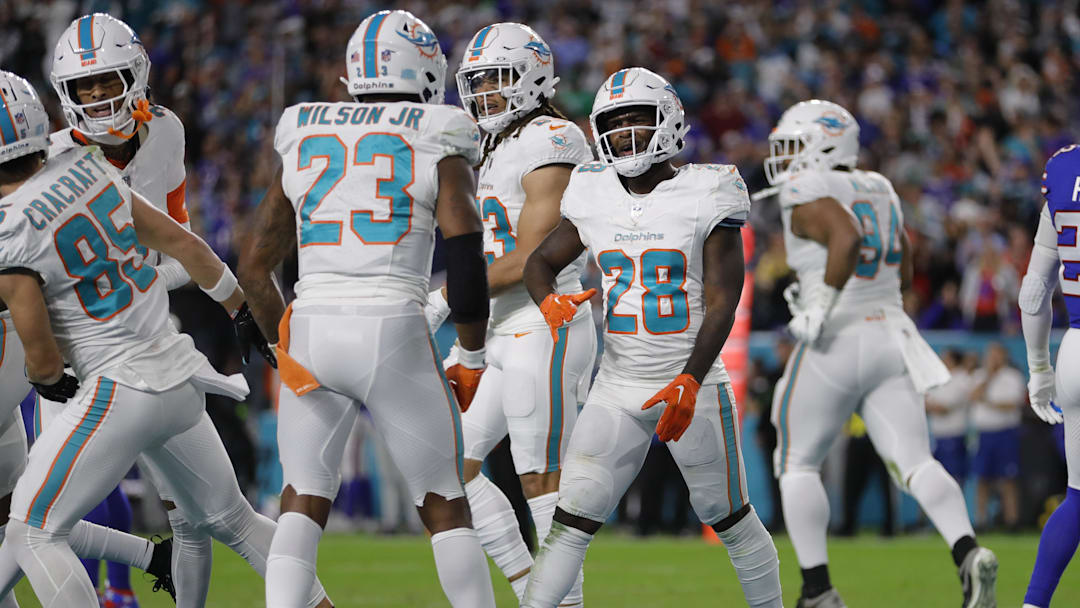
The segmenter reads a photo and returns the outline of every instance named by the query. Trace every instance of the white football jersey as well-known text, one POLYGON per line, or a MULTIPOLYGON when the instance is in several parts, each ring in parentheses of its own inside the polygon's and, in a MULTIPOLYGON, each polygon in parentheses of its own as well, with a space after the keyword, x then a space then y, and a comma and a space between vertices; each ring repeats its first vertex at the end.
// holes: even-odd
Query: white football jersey
MULTIPOLYGON (((477 191, 477 202, 485 228, 484 238, 485 252, 489 264, 515 249, 519 218, 525 203, 525 194, 521 181, 528 173, 542 166, 561 163, 576 165, 592 160, 592 152, 582 130, 569 121, 545 116, 537 118, 523 127, 517 135, 504 139, 485 161, 480 170, 477 191)), ((491 305, 491 326, 494 333, 507 334, 547 327, 542 315, 522 282, 493 297, 491 305)), ((582 290, 580 277, 588 257, 584 255, 563 270, 557 278, 559 293, 576 293, 582 290)))
POLYGON ((812 240, 796 236, 791 230, 791 218, 794 207, 823 198, 833 198, 853 215, 862 229, 863 238, 855 271, 842 290, 830 318, 829 330, 838 327, 836 320, 863 318, 871 307, 902 309, 900 286, 901 275, 903 216, 900 201, 890 182, 879 173, 859 170, 847 171, 804 171, 794 174, 780 188, 779 197, 782 213, 787 263, 796 272, 803 292, 823 283, 827 257, 827 247, 812 240))
POLYGON ((96 146, 72 148, 50 157, 45 167, 0 202, 0 268, 27 268, 39 274, 53 332, 64 357, 80 379, 102 373, 138 388, 168 389, 192 376, 207 360, 193 348, 190 338, 177 334, 168 321, 168 296, 156 270, 142 257, 132 221, 130 189, 96 146))
MULTIPOLYGON (((117 168, 125 183, 158 209, 168 214, 179 223, 190 228, 185 198, 186 177, 185 164, 185 139, 183 123, 173 112, 162 106, 150 106, 149 110, 154 116, 138 133, 139 146, 133 158, 122 168, 117 168)), ((50 134, 49 157, 55 156, 68 149, 85 147, 94 144, 72 128, 67 128, 50 134)), ((154 265, 161 263, 160 254, 151 250, 146 257, 154 265)))
MULTIPOLYGON (((741 227, 748 218, 750 202, 745 184, 734 165, 690 164, 679 168, 676 176, 661 183, 648 195, 633 195, 623 187, 615 170, 597 162, 577 166, 562 199, 562 215, 576 226, 582 241, 592 253, 603 273, 604 307, 604 349, 599 374, 621 383, 638 384, 670 381, 681 372, 691 352, 705 313, 703 289, 703 249, 705 241, 716 226, 741 227)), ((719 356, 703 384, 727 383, 729 379, 719 356)))
POLYGON ((295 208, 299 257, 298 299, 376 299, 386 302, 414 301, 426 304, 434 242, 435 209, 438 192, 437 162, 448 156, 462 156, 473 166, 479 159, 479 131, 474 121, 459 107, 408 102, 371 103, 338 102, 297 104, 285 110, 276 129, 275 146, 283 161, 282 188, 295 208))

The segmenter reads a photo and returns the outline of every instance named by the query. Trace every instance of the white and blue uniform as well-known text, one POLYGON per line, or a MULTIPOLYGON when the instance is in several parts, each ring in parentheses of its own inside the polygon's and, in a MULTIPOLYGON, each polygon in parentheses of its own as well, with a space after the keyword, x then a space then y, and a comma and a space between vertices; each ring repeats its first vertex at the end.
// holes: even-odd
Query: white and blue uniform
MULTIPOLYGON (((463 415, 465 458, 483 461, 498 442, 509 433, 516 473, 546 473, 559 470, 593 367, 597 345, 590 304, 580 305, 576 318, 559 330, 559 341, 553 341, 546 322, 521 282, 492 298, 486 369, 471 406, 463 415)), ((561 119, 540 116, 522 127, 515 136, 507 137, 490 154, 479 171, 477 201, 484 224, 485 253, 489 264, 515 249, 520 217, 526 202, 522 179, 535 169, 554 164, 576 165, 591 160, 592 154, 585 136, 576 125, 561 119)), ((587 259, 585 253, 558 274, 556 287, 561 294, 582 292, 580 276, 587 259)))
POLYGON ((0 226, 0 268, 26 268, 40 275, 53 333, 62 353, 83 385, 75 397, 35 443, 26 472, 15 488, 10 517, 60 535, 110 492, 141 452, 165 473, 174 499, 187 513, 210 516, 203 484, 182 485, 206 477, 187 456, 170 447, 169 440, 197 424, 202 416, 204 391, 211 390, 236 397, 246 395, 246 385, 233 384, 215 372, 187 335, 177 334, 168 321, 167 295, 156 270, 144 260, 131 220, 130 190, 96 147, 63 151, 5 200, 5 213, 0 226))
MULTIPOLYGON (((604 276, 604 348, 599 371, 570 441, 559 490, 559 508, 570 514, 601 522, 606 520, 642 466, 664 404, 642 412, 641 406, 682 372, 704 318, 703 252, 705 240, 719 226, 736 229, 744 224, 750 210, 746 186, 733 165, 686 165, 646 196, 627 192, 614 169, 596 162, 577 166, 562 199, 562 215, 576 227, 583 243, 593 253, 604 276)), ((680 440, 667 444, 690 490, 690 501, 702 522, 712 525, 742 507, 748 500, 735 403, 727 373, 719 356, 700 387, 693 421, 680 440)))
POLYGON ((340 465, 345 445, 361 404, 365 404, 419 507, 430 492, 451 500, 464 495, 461 478, 463 451, 460 413, 448 386, 423 313, 430 279, 438 188, 438 161, 458 155, 475 165, 479 156, 479 132, 473 120, 456 107, 406 102, 380 103, 300 103, 285 110, 276 129, 275 146, 283 161, 282 188, 295 208, 299 257, 299 276, 290 324, 289 355, 312 374, 322 387, 300 396, 285 387, 280 395, 278 437, 285 483, 299 493, 333 499, 340 484, 340 465))
POLYGON ((1069 317, 1069 327, 1064 336, 1058 351, 1055 372, 1056 396, 1054 403, 1061 409, 1064 418, 1066 455, 1069 487, 1080 489, 1080 377, 1072 373, 1071 362, 1080 360, 1080 269, 1080 243, 1076 240, 1080 229, 1080 147, 1073 145, 1060 149, 1047 161, 1043 182, 1043 188, 1046 204, 1041 215, 1032 257, 1042 256, 1055 261, 1046 274, 1058 276, 1069 317))
POLYGON ((817 472, 844 423, 857 411, 865 421, 869 436, 899 485, 904 488, 914 469, 931 458, 926 416, 922 393, 949 380, 948 370, 920 335, 902 307, 900 288, 901 278, 903 217, 899 199, 888 180, 875 172, 830 170, 797 172, 781 185, 779 194, 788 264, 796 271, 802 294, 823 286, 828 248, 810 239, 799 237, 792 232, 791 217, 795 207, 825 198, 834 199, 858 221, 863 237, 854 275, 847 280, 815 346, 800 342, 775 390, 772 420, 778 431, 778 444, 773 456, 776 476, 798 471, 817 472))

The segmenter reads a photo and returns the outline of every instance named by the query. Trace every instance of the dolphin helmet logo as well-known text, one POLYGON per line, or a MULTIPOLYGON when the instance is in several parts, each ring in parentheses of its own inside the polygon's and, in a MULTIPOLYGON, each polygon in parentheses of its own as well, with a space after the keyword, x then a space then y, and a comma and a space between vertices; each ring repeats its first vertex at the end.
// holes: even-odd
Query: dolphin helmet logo
POLYGON ((532 40, 524 45, 525 48, 533 52, 541 63, 547 65, 551 60, 552 54, 548 46, 542 42, 536 40, 532 40))
POLYGON ((405 40, 417 47, 423 57, 433 57, 438 53, 439 49, 438 41, 435 35, 429 32, 418 31, 418 24, 414 23, 410 29, 409 34, 400 31, 396 33, 405 40))
POLYGON ((837 136, 843 133, 849 125, 840 115, 832 112, 827 112, 813 121, 816 124, 821 124, 826 134, 833 136, 837 136))

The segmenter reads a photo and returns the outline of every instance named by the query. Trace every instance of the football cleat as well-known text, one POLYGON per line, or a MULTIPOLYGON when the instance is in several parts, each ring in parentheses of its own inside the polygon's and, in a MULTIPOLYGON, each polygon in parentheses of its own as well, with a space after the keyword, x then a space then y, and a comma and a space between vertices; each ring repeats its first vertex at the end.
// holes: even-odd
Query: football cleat
POLYGON ((959 569, 963 592, 963 608, 997 608, 995 590, 998 565, 998 561, 994 553, 985 547, 978 547, 968 552, 959 569))
POLYGON ((800 597, 797 602, 796 608, 846 608, 846 605, 841 598, 835 588, 830 587, 827 591, 808 599, 804 597, 800 597))
POLYGON ((171 558, 173 542, 172 538, 161 539, 159 536, 151 539, 155 544, 150 564, 144 572, 154 578, 152 591, 165 590, 175 602, 176 594, 173 582, 171 568, 171 558))

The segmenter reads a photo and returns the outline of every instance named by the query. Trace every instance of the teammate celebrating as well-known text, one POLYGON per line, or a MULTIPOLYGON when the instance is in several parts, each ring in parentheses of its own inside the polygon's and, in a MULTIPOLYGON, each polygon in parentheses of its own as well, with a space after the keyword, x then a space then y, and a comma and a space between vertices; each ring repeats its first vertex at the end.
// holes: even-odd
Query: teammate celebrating
MULTIPOLYGON (((488 259, 488 285, 493 297, 487 367, 475 396, 462 418, 465 444, 465 487, 481 544, 510 581, 520 601, 532 559, 521 536, 514 511, 502 491, 480 472, 484 458, 509 432, 513 460, 540 539, 546 537, 556 505, 561 463, 577 414, 580 385, 589 381, 596 352, 596 337, 589 304, 581 305, 575 318, 553 337, 521 281, 525 261, 542 239, 559 223, 559 203, 574 166, 593 159, 583 132, 551 105, 556 83, 552 54, 544 41, 529 27, 514 23, 497 23, 483 28, 471 39, 456 78, 463 105, 487 134, 479 173, 477 201, 485 224, 485 253, 488 259)), ((587 259, 582 255, 559 274, 558 283, 561 292, 581 292, 580 274, 587 259)), ((430 294, 433 331, 449 311, 441 289, 430 294)), ((580 578, 561 605, 578 607, 582 602, 580 578)))
POLYGON ((447 300, 460 338, 459 388, 475 382, 483 368, 488 295, 472 166, 479 158, 479 131, 462 110, 442 105, 446 62, 433 31, 411 13, 399 10, 374 13, 360 24, 346 47, 347 86, 356 103, 307 103, 286 108, 277 127, 274 144, 284 163, 257 211, 252 241, 241 258, 241 274, 260 325, 276 339, 283 384, 279 405, 278 438, 285 484, 278 527, 268 561, 267 606, 292 608, 298 604, 314 575, 318 542, 340 484, 340 466, 345 444, 361 404, 366 405, 407 483, 431 540, 440 581, 452 606, 495 606, 490 577, 471 519, 462 480, 461 418, 422 312, 429 281, 436 220, 446 239, 448 266, 447 300), (299 276, 296 301, 287 309, 270 273, 298 244, 299 276))
POLYGON ((778 186, 788 263, 798 274, 798 284, 786 294, 794 317, 788 327, 800 342, 776 388, 772 416, 779 433, 774 459, 782 497, 784 518, 802 571, 803 585, 798 607, 832 607, 844 605, 829 579, 825 541, 830 508, 820 477, 820 465, 843 425, 855 411, 864 419, 869 437, 899 486, 914 496, 949 545, 961 578, 965 608, 993 606, 997 561, 992 552, 977 545, 962 494, 956 482, 931 455, 922 392, 948 381, 948 370, 918 333, 901 306, 901 286, 910 282, 912 266, 900 202, 889 181, 879 174, 856 169, 859 127, 850 113, 835 103, 813 100, 789 107, 769 137, 771 153, 764 166, 770 184, 778 186))
MULTIPOLYGON (((54 54, 51 78, 69 127, 51 135, 50 157, 73 147, 97 145, 132 187, 158 209, 165 212, 186 228, 190 229, 185 204, 184 131, 180 120, 163 106, 150 106, 146 97, 150 63, 146 53, 134 32, 123 22, 105 14, 89 14, 74 20, 61 36, 54 54)), ((131 509, 125 494, 118 487, 86 517, 90 521, 126 531, 130 527, 131 509)), ((109 562, 107 584, 104 596, 107 607, 138 606, 130 586, 127 564, 109 562)), ((177 260, 165 257, 158 252, 144 251, 147 261, 155 266, 169 291, 186 283, 189 277, 177 260)), ((62 404, 38 399, 37 432, 60 412, 62 404)), ((172 521, 179 530, 177 539, 188 545, 185 527, 174 508, 169 510, 172 521)), ((85 561, 93 585, 97 583, 98 561, 85 561)))
MULTIPOLYGON (((186 512, 219 517, 206 511, 208 494, 216 489, 205 486, 228 461, 208 463, 190 454, 189 444, 170 441, 200 423, 206 390, 241 398, 248 392, 245 383, 220 376, 194 347, 189 336, 176 333, 168 322, 167 295, 156 269, 146 263, 138 248, 140 242, 177 258, 200 287, 241 319, 251 319, 234 276, 205 243, 131 191, 97 148, 71 149, 45 161, 47 115, 28 82, 5 72, 3 113, 11 121, 0 125, 5 145, 0 150, 0 195, 5 203, 0 222, 0 298, 9 306, 15 327, 26 349, 26 374, 42 396, 63 402, 75 398, 38 439, 13 494, 8 537, 0 553, 15 557, 44 606, 98 606, 98 597, 66 540, 74 523, 115 486, 141 452, 163 473, 176 500, 186 512), (64 373, 64 360, 70 363, 76 376, 64 373)), ((258 344, 269 356, 269 349, 251 321, 240 324, 242 342, 258 344)), ((237 532, 245 550, 253 530, 237 532)), ((253 524, 227 515, 223 525, 253 524)))
POLYGON ((1076 235, 1080 221, 1080 147, 1071 145, 1057 151, 1047 162, 1043 179, 1043 193, 1047 202, 1042 211, 1027 272, 1023 279, 1019 300, 1030 378, 1028 384, 1031 407, 1041 419, 1051 424, 1064 423, 1068 482, 1066 497, 1047 521, 1041 536, 1037 558, 1024 600, 1025 608, 1046 608, 1080 540, 1080 402, 1080 380, 1066 371, 1056 376, 1050 362, 1049 339, 1052 317, 1050 302, 1062 262, 1065 268, 1060 282, 1069 312, 1070 328, 1066 331, 1058 353, 1058 371, 1062 370, 1065 362, 1075 360, 1080 349, 1080 288, 1076 286, 1078 257, 1076 235), (1062 407, 1055 410, 1054 402, 1062 407))
POLYGON ((589 294, 558 294, 556 277, 588 247, 605 275, 605 347, 598 375, 570 440, 551 531, 537 556, 522 605, 531 608, 556 607, 574 582, 590 542, 642 466, 654 431, 667 444, 689 487, 691 503, 701 520, 715 529, 726 546, 750 606, 782 606, 776 547, 748 501, 735 404, 728 376, 718 356, 732 325, 744 274, 740 230, 750 210, 746 187, 734 166, 690 164, 676 169, 669 160, 683 148, 687 126, 677 93, 662 77, 642 68, 621 69, 606 80, 596 96, 590 118, 601 162, 577 166, 562 198, 562 220, 529 257, 524 274, 526 285, 553 332, 560 332, 589 294))
MULTIPOLYGON (((184 199, 184 132, 180 120, 166 108, 149 105, 146 99, 150 62, 137 36, 126 24, 106 14, 91 14, 76 19, 61 36, 54 54, 52 80, 70 127, 51 135, 50 157, 70 151, 85 153, 91 146, 100 147, 105 158, 137 192, 146 194, 149 203, 187 229, 188 225, 184 199)), ((149 458, 139 458, 140 469, 153 481, 166 507, 174 534, 173 573, 179 606, 204 606, 209 588, 213 537, 242 555, 261 576, 265 571, 265 561, 276 525, 272 520, 256 513, 241 492, 223 444, 205 411, 193 428, 169 441, 171 446, 194 461, 187 466, 203 472, 198 479, 180 477, 171 479, 149 458), (172 494, 172 488, 200 484, 202 495, 197 510, 186 509, 172 494)), ((155 270, 167 290, 189 282, 188 272, 165 252, 136 245, 139 254, 155 270)), ((42 397, 39 410, 41 425, 46 428, 64 407, 42 397)), ((320 585, 312 584, 306 605, 330 605, 320 585)), ((99 528, 91 528, 90 547, 110 545, 99 528)), ((133 563, 122 554, 120 561, 133 563)))

